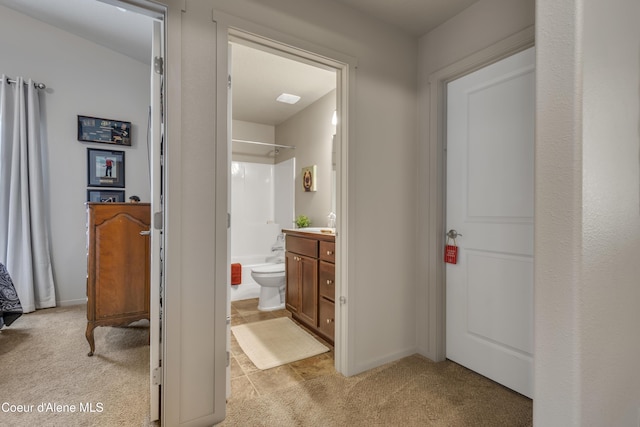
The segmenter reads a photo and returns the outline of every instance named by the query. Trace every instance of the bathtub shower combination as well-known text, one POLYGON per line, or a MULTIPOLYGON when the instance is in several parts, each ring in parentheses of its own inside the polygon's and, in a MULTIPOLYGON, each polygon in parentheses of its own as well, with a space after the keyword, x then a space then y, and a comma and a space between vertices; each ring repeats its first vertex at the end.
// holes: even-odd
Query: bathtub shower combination
POLYGON ((231 264, 241 264, 241 283, 237 285, 230 285, 230 300, 235 301, 255 298, 259 298, 258 309, 264 311, 276 310, 284 308, 285 276, 284 251, 284 237, 281 230, 293 223, 294 214, 293 197, 294 190, 295 158, 276 164, 266 164, 246 162, 232 162, 231 205, 231 264))

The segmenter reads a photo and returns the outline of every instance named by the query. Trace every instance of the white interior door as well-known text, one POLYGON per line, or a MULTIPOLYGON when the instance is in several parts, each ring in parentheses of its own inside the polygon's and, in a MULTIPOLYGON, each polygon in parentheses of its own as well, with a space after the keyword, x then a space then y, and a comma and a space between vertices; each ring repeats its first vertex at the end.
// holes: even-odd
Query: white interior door
POLYGON ((446 353, 448 358, 522 394, 532 397, 533 351, 533 283, 534 119, 535 61, 533 47, 451 82, 447 88, 447 230, 458 230, 458 263, 446 265, 446 353))
POLYGON ((162 230, 161 218, 163 217, 162 190, 162 177, 161 148, 163 131, 162 116, 162 76, 159 67, 158 59, 163 59, 163 23, 154 20, 153 25, 152 48, 151 85, 150 150, 151 200, 152 223, 151 232, 150 316, 150 421, 159 420, 160 412, 160 392, 161 346, 160 324, 161 320, 161 281, 163 280, 161 254, 162 230), (154 214, 159 213, 159 218, 154 214))

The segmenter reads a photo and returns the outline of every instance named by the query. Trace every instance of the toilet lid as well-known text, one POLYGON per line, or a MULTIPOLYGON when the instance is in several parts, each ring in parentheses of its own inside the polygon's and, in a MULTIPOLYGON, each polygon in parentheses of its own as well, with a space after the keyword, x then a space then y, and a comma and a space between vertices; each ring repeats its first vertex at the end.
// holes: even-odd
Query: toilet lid
POLYGON ((259 273, 277 273, 284 272, 285 270, 285 264, 283 263, 280 263, 276 264, 269 264, 252 268, 252 272, 259 273))

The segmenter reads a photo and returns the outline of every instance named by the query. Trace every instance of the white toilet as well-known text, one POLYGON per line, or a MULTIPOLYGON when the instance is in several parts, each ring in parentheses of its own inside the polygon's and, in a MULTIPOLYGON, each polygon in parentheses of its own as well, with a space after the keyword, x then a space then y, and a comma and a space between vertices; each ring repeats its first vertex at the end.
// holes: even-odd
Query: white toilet
POLYGON ((285 272, 285 265, 282 261, 278 263, 268 264, 252 268, 251 273, 252 278, 261 286, 258 307, 259 311, 273 311, 285 308, 285 287, 286 283, 285 272))

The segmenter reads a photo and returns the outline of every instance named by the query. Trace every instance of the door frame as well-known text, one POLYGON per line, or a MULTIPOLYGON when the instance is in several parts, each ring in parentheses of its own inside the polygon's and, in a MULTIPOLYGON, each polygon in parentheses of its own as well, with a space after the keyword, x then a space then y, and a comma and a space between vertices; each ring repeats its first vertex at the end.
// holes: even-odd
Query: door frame
MULTIPOLYGON (((149 381, 150 421, 159 420, 162 415, 163 409, 160 387, 162 380, 162 367, 163 341, 160 335, 163 328, 161 310, 162 289, 165 285, 164 265, 160 254, 166 246, 164 239, 165 203, 158 202, 161 198, 161 188, 165 187, 162 183, 166 182, 166 169, 162 169, 161 148, 153 146, 157 138, 151 137, 149 150, 150 168, 151 231, 150 288, 150 329, 149 336, 150 346, 149 381), (157 213, 161 214, 161 218, 156 217, 157 213)), ((169 7, 168 3, 161 4, 150 0, 97 0, 103 3, 126 9, 131 13, 142 14, 154 20, 152 31, 152 44, 157 43, 161 58, 166 62, 167 42, 166 36, 169 7), (159 23, 159 38, 155 39, 156 34, 155 23, 159 23)), ((166 119, 162 120, 159 116, 166 117, 167 104, 159 99, 164 96, 166 89, 159 87, 154 87, 154 82, 151 76, 154 72, 154 63, 149 66, 150 100, 151 113, 158 122, 157 129, 149 129, 150 136, 155 132, 167 136, 166 119), (161 94, 154 94, 154 90, 160 90, 161 94)), ((151 56, 155 51, 155 46, 152 46, 151 56)))
MULTIPOLYGON (((219 96, 216 100, 216 144, 219 158, 226 158, 231 149, 230 113, 227 109, 228 99, 228 43, 230 39, 239 40, 298 61, 336 70, 336 106, 338 121, 336 128, 338 144, 336 163, 336 201, 337 217, 336 248, 338 259, 336 263, 336 302, 335 369, 347 377, 353 370, 350 361, 349 331, 354 328, 349 326, 348 304, 339 302, 348 300, 348 234, 349 216, 348 205, 349 179, 347 167, 349 163, 349 116, 353 113, 349 98, 355 96, 355 72, 358 64, 355 58, 305 41, 279 32, 275 30, 218 10, 213 11, 213 20, 217 25, 216 70, 216 85, 219 96)), ((216 216, 228 218, 229 207, 226 195, 216 200, 216 216)), ((220 172, 217 177, 218 185, 226 188, 229 179, 228 172, 224 176, 220 172)), ((217 164, 218 168, 227 170, 228 166, 217 164)))
POLYGON ((419 191, 419 218, 426 218, 428 223, 425 229, 421 230, 418 252, 427 254, 427 268, 419 273, 421 282, 427 285, 427 323, 426 356, 435 361, 446 360, 446 278, 443 249, 445 244, 446 222, 446 199, 447 195, 446 178, 446 114, 447 84, 451 81, 519 52, 533 46, 535 38, 535 27, 531 26, 484 49, 429 75, 429 143, 421 147, 419 154, 420 163, 428 166, 429 175, 421 179, 423 191, 419 191))

